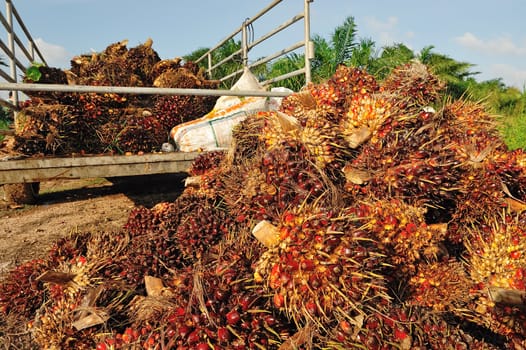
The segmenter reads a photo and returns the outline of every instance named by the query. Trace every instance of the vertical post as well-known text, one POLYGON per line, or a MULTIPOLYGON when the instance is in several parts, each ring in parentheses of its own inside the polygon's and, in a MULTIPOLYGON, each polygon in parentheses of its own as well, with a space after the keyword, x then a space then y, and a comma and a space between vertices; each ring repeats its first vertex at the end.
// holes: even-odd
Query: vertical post
POLYGON ((306 83, 311 83, 311 61, 314 57, 314 46, 310 36, 310 4, 314 0, 304 0, 304 33, 305 55, 305 77, 306 83))
MULTIPOLYGON (((12 5, 11 0, 6 0, 6 13, 8 28, 6 28, 8 32, 8 46, 10 53, 9 52, 10 71, 10 75, 14 82, 17 83, 16 70, 15 56, 14 33, 12 5)), ((12 97, 12 102, 16 107, 18 104, 18 91, 11 91, 12 97)))
POLYGON ((35 46, 33 41, 30 41, 29 44, 29 52, 31 61, 35 61, 35 46))
POLYGON ((208 68, 209 79, 212 79, 212 53, 210 52, 207 54, 208 68))
POLYGON ((243 66, 245 69, 248 65, 248 47, 247 28, 247 20, 245 20, 242 25, 242 60, 243 66))

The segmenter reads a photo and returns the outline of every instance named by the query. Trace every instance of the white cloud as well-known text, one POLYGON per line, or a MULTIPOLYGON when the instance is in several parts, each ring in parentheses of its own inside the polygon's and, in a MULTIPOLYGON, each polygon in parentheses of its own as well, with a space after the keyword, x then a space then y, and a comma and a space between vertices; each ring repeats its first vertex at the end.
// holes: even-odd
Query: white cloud
POLYGON ((397 26, 398 22, 398 18, 393 16, 390 16, 386 21, 382 21, 374 17, 367 17, 365 18, 366 22, 366 24, 371 30, 379 32, 392 30, 397 26))
POLYGON ((508 64, 494 64, 490 66, 490 75, 493 76, 502 78, 504 83, 509 86, 513 86, 521 90, 526 89, 526 70, 518 68, 508 64))
POLYGON ((45 42, 42 38, 35 39, 35 43, 39 49, 47 63, 48 66, 58 68, 66 69, 70 68, 70 61, 72 56, 66 49, 61 46, 45 42))
POLYGON ((411 39, 415 38, 416 35, 415 32, 411 31, 407 31, 409 32, 406 32, 405 36, 407 37, 405 38, 411 39))
POLYGON ((522 46, 515 44, 511 37, 506 36, 502 36, 487 40, 482 40, 470 32, 466 32, 461 36, 455 38, 455 41, 459 44, 469 49, 492 54, 500 54, 526 56, 526 46, 522 46))
POLYGON ((375 40, 379 42, 381 46, 393 44, 396 40, 396 36, 393 35, 398 24, 398 18, 393 16, 388 17, 386 21, 382 21, 374 17, 365 17, 365 24, 367 28, 368 28, 376 39, 375 40))

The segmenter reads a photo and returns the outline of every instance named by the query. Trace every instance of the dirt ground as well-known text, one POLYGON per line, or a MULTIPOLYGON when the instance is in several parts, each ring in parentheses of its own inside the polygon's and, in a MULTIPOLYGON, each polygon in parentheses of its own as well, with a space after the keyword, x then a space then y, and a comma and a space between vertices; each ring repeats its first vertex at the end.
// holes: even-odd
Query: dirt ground
POLYGON ((78 232, 97 231, 114 232, 122 228, 127 219, 130 210, 137 206, 151 207, 160 202, 175 200, 184 188, 184 175, 179 174, 138 177, 108 181, 108 179, 90 179, 42 182, 37 205, 13 206, 4 200, 3 189, 0 185, 0 274, 3 274, 22 262, 45 255, 52 243, 61 237, 78 232))

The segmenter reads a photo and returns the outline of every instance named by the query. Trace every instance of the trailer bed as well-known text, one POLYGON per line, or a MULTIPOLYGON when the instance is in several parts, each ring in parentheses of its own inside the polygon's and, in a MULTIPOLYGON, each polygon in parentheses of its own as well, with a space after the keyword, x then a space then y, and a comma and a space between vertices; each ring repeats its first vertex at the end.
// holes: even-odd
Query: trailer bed
POLYGON ((14 184, 40 182, 49 180, 91 178, 102 177, 106 178, 145 175, 176 173, 185 173, 200 152, 169 152, 167 153, 151 153, 139 155, 99 155, 60 157, 43 157, 39 158, 29 157, 20 159, 7 157, 0 160, 0 184, 14 184))

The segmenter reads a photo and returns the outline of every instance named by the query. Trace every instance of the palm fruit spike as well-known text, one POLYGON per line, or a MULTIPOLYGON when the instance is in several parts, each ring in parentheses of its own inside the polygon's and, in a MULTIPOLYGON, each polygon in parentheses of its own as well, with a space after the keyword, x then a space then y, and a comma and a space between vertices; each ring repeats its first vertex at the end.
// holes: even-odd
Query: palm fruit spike
POLYGON ((521 295, 526 291, 526 258, 524 254, 525 248, 524 238, 526 234, 523 228, 516 219, 507 215, 495 215, 488 218, 487 232, 474 229, 466 243, 470 275, 475 284, 473 295, 478 295, 470 307, 472 321, 488 328, 499 334, 506 336, 516 334, 526 337, 526 318, 522 310, 524 306, 521 295), (512 300, 521 299, 518 304, 512 300))
POLYGON ((279 110, 297 119, 304 127, 310 119, 322 118, 333 122, 338 120, 338 111, 333 104, 340 99, 327 84, 323 85, 318 85, 310 84, 303 90, 297 93, 291 94, 283 99, 279 110))
POLYGON ((276 147, 278 147, 289 140, 294 140, 300 142, 308 152, 307 156, 321 169, 334 161, 338 152, 336 129, 335 125, 323 118, 314 116, 309 118, 304 127, 300 126, 295 118, 291 117, 279 112, 272 112, 265 115, 265 128, 264 126, 262 137, 265 142, 267 149, 271 150, 276 147))
POLYGON ((424 215, 427 209, 408 204, 399 199, 393 198, 374 201, 368 204, 364 202, 351 210, 359 217, 364 227, 389 251, 393 250, 390 256, 390 262, 406 272, 414 273, 415 263, 423 259, 436 260, 448 252, 439 246, 444 241, 446 232, 440 227, 427 225, 424 215))
POLYGON ((349 100, 360 94, 373 94, 379 91, 379 86, 374 76, 368 73, 363 69, 356 67, 348 66, 340 64, 333 75, 329 79, 327 83, 332 89, 335 96, 340 98, 333 103, 337 106, 340 115, 347 112, 349 100))
POLYGON ((438 350, 453 349, 462 349, 495 350, 505 348, 503 339, 490 332, 479 334, 468 329, 464 329, 456 320, 452 320, 447 313, 441 313, 425 308, 412 306, 405 304, 395 304, 383 313, 373 313, 360 320, 340 319, 326 338, 328 339, 323 343, 323 349, 362 349, 381 350, 388 349, 421 350, 434 349, 438 350))
POLYGON ((307 151, 307 157, 311 159, 315 163, 318 168, 323 169, 325 168, 336 160, 338 155, 338 148, 336 145, 336 137, 335 128, 326 122, 325 124, 318 126, 320 127, 310 126, 303 127, 299 134, 299 140, 307 151))
POLYGON ((49 346, 51 348, 67 348, 68 341, 72 345, 82 336, 73 328, 74 316, 74 310, 81 306, 83 291, 99 282, 92 278, 99 267, 100 262, 88 261, 84 256, 80 256, 72 260, 64 262, 57 268, 55 274, 45 273, 40 276, 50 293, 51 299, 36 317, 34 321, 34 334, 35 342, 43 347, 49 346))
POLYGON ((425 263, 418 264, 416 273, 409 281, 410 296, 408 301, 410 305, 415 305, 430 308, 439 312, 447 311, 457 307, 461 307, 465 305, 469 297, 469 292, 472 287, 473 283, 469 277, 463 264, 455 259, 449 259, 451 260, 435 262, 429 264, 425 263))
POLYGON ((369 308, 381 308, 389 299, 386 293, 383 278, 378 272, 385 258, 377 249, 374 241, 370 239, 365 232, 353 226, 354 217, 344 214, 340 215, 332 211, 307 205, 299 209, 292 209, 284 213, 276 229, 279 233, 279 243, 264 253, 256 264, 255 280, 264 284, 273 297, 274 307, 283 311, 300 326, 310 321, 325 327, 336 314, 344 314, 348 317, 356 317, 369 308))
POLYGON ((382 83, 381 87, 391 98, 391 105, 402 112, 407 112, 411 111, 416 112, 420 111, 423 107, 430 106, 440 97, 440 93, 444 90, 445 84, 438 79, 424 64, 416 60, 414 60, 406 64, 398 67, 393 70, 382 83))
POLYGON ((197 156, 192 163, 190 168, 188 172, 190 176, 195 176, 202 175, 208 171, 218 167, 225 158, 225 151, 209 151, 211 152, 202 153, 197 156))
POLYGON ((452 101, 446 101, 442 113, 444 123, 444 127, 452 129, 449 133, 461 139, 461 144, 467 144, 471 143, 477 151, 482 151, 487 145, 492 144, 496 145, 496 148, 501 150, 505 147, 503 141, 499 135, 498 126, 494 115, 488 113, 488 106, 481 102, 477 102, 464 99, 459 99, 452 101))
POLYGON ((264 149, 264 142, 261 136, 264 134, 262 130, 265 126, 267 113, 259 112, 254 114, 249 118, 244 119, 238 124, 233 127, 232 132, 232 139, 231 150, 229 153, 229 158, 233 164, 246 163, 250 161, 253 157, 257 156, 262 149, 264 149))
POLYGON ((505 194, 502 189, 502 181, 500 177, 493 172, 478 169, 477 171, 471 171, 461 178, 457 185, 459 189, 456 200, 456 207, 453 213, 448 237, 452 242, 460 242, 471 239, 471 235, 467 234, 471 228, 482 230, 487 226, 487 215, 495 215, 502 211, 507 205, 505 198, 505 194))
MULTIPOLYGON (((277 348, 294 331, 294 327, 280 314, 273 312, 263 288, 255 285, 252 280, 252 264, 259 255, 261 247, 242 232, 234 232, 231 238, 212 248, 213 253, 199 262, 192 268, 188 267, 174 271, 173 277, 166 279, 166 284, 170 289, 170 294, 166 299, 164 306, 160 305, 155 306, 154 314, 143 309, 136 309, 141 306, 136 304, 133 314, 154 315, 133 325, 133 329, 140 329, 147 325, 153 326, 155 330, 149 333, 148 338, 143 341, 150 346, 183 347, 198 349, 207 343, 210 347, 235 349, 258 348, 277 348)), ((133 319, 140 321, 135 315, 133 319)))
POLYGON ((267 112, 269 113, 259 112, 258 117, 264 119, 264 125, 260 136, 265 142, 266 148, 269 150, 281 144, 288 137, 293 137, 300 132, 300 126, 297 119, 281 112, 267 112))
POLYGON ((356 148, 370 138, 372 138, 371 142, 375 142, 378 136, 377 135, 379 129, 387 118, 390 116, 390 104, 383 98, 365 94, 356 94, 350 101, 347 111, 340 122, 340 131, 351 148, 356 148))
POLYGON ((526 257, 525 253, 526 247, 526 233, 523 228, 507 216, 503 216, 499 221, 499 215, 496 215, 493 223, 489 223, 491 230, 488 234, 484 234, 472 232, 469 239, 466 244, 470 253, 469 261, 470 265, 470 272, 473 280, 479 283, 483 282, 492 287, 498 287, 507 289, 526 290, 526 276, 523 275, 526 270, 526 257))

